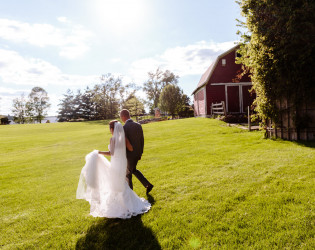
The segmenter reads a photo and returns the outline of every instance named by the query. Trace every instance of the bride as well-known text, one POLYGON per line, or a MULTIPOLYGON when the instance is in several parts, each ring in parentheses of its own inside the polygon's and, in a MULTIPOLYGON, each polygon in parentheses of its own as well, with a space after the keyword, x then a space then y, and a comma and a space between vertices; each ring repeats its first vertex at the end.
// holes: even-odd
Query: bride
POLYGON ((122 124, 115 120, 110 122, 110 130, 113 136, 110 140, 109 151, 107 152, 103 152, 96 150, 93 151, 86 156, 86 163, 81 172, 78 186, 76 196, 77 199, 86 199, 90 204, 90 214, 95 217, 120 218, 126 218, 147 212, 151 208, 151 204, 143 198, 139 198, 133 190, 132 191, 126 181, 126 170, 127 166, 126 149, 126 144, 129 151, 133 150, 132 146, 125 136, 124 130, 122 124), (103 155, 109 155, 112 157, 110 163, 103 155))

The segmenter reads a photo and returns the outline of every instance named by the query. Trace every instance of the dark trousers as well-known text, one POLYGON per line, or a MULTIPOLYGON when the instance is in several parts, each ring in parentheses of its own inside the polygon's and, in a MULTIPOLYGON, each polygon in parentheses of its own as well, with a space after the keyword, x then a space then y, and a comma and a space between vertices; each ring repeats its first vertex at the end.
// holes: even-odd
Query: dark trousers
POLYGON ((132 174, 135 175, 142 184, 145 188, 146 187, 151 184, 150 183, 139 170, 136 169, 137 164, 138 160, 127 159, 127 168, 126 179, 130 188, 133 189, 132 178, 132 174))

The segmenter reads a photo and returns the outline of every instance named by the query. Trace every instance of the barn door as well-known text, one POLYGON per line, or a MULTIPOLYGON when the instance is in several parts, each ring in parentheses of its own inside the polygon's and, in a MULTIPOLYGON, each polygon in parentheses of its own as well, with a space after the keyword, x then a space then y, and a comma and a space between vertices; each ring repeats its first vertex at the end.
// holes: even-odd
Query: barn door
POLYGON ((251 86, 244 86, 242 87, 243 103, 243 111, 246 112, 247 112, 247 107, 251 105, 255 99, 256 97, 255 93, 250 93, 249 90, 253 87, 251 86))
POLYGON ((226 86, 227 88, 227 102, 228 112, 235 112, 239 113, 240 111, 240 99, 239 86, 226 86))

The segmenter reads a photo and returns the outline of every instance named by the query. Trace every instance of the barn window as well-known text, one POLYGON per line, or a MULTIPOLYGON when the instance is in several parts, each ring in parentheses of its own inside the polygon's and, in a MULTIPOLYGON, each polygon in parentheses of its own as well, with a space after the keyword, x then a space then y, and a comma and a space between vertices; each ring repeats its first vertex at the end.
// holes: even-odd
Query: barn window
POLYGON ((222 66, 226 66, 226 59, 222 59, 222 66))

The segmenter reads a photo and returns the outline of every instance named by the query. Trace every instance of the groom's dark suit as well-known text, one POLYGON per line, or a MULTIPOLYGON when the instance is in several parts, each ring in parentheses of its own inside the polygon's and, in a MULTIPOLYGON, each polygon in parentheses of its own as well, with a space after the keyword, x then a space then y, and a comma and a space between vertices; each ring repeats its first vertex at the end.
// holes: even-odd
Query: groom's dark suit
POLYGON ((124 126, 125 135, 128 139, 133 147, 133 151, 128 151, 127 149, 127 169, 126 178, 129 185, 131 189, 133 189, 132 178, 132 174, 134 174, 139 180, 143 185, 145 187, 149 187, 150 183, 143 175, 140 171, 136 169, 137 164, 138 160, 140 160, 143 152, 144 144, 144 140, 143 131, 141 126, 139 123, 135 123, 133 120, 129 119, 130 120, 127 120, 124 126))

